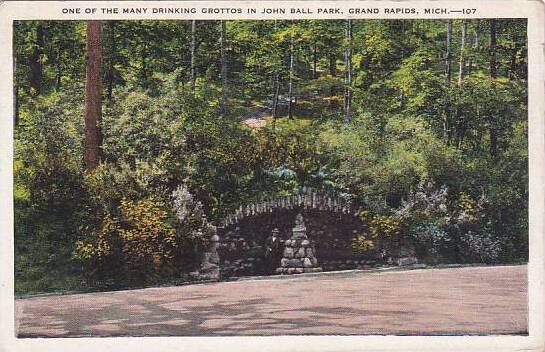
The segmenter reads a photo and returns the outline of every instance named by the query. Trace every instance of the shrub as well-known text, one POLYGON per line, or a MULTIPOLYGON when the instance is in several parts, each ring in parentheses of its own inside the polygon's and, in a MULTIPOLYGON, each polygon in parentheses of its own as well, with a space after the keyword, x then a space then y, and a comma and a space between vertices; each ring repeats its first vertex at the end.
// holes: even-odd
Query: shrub
POLYGON ((398 219, 388 215, 374 214, 367 210, 360 212, 359 216, 366 225, 368 233, 363 234, 359 234, 353 237, 350 244, 351 251, 356 254, 368 254, 374 250, 382 250, 385 245, 390 247, 397 241, 401 231, 401 224, 398 219))
POLYGON ((350 244, 350 248, 353 254, 366 254, 373 250, 375 248, 375 244, 373 240, 369 239, 366 235, 361 235, 361 234, 353 237, 350 244))
POLYGON ((369 234, 371 238, 375 239, 379 237, 388 239, 392 239, 396 236, 400 234, 401 226, 399 221, 393 217, 384 215, 375 215, 370 222, 369 227, 369 234))
POLYGON ((451 241, 450 235, 438 225, 431 223, 425 223, 414 226, 410 229, 409 236, 412 238, 416 245, 417 254, 427 262, 436 263, 442 259, 451 241))
POLYGON ((458 239, 457 244, 461 249, 461 253, 463 250, 464 255, 463 259, 467 262, 492 263, 496 263, 500 257, 502 250, 504 250, 503 245, 499 239, 495 238, 495 236, 485 232, 477 233, 470 230, 462 234, 458 239))
POLYGON ((206 246, 209 237, 214 233, 215 229, 207 220, 200 202, 196 201, 186 186, 180 186, 172 194, 168 200, 155 196, 149 196, 136 200, 122 199, 114 211, 106 210, 99 228, 85 240, 79 240, 76 244, 75 257, 85 263, 90 270, 100 280, 116 278, 122 282, 139 283, 148 283, 178 277, 199 265, 201 253, 206 246))
POLYGON ((177 227, 177 237, 179 241, 180 248, 188 258, 191 257, 190 263, 194 265, 198 264, 200 258, 196 258, 206 247, 210 238, 215 232, 214 226, 209 223, 205 213, 201 202, 196 200, 185 185, 181 185, 171 194, 172 204, 172 208, 177 219, 176 225, 177 227))
POLYGON ((141 279, 146 275, 159 273, 175 269, 174 261, 177 249, 176 234, 172 215, 164 202, 158 199, 148 198, 137 201, 122 200, 117 210, 117 215, 107 213, 103 220, 95 244, 77 242, 77 251, 80 258, 93 261, 103 272, 111 270, 120 272, 129 276, 141 279), (109 264, 117 264, 117 267, 109 267, 109 264))

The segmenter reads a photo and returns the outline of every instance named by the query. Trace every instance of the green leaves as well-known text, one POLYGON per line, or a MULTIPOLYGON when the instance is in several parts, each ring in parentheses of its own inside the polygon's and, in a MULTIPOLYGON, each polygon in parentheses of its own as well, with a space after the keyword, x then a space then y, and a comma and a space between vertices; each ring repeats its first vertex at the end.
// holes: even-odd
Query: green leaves
MULTIPOLYGON (((358 234, 353 241, 354 251, 373 252, 381 233, 394 233, 401 239, 413 231, 414 238, 446 244, 445 238, 457 238, 474 252, 489 245, 496 259, 524 258, 527 253, 527 212, 528 186, 526 25, 522 19, 497 19, 495 57, 491 58, 489 20, 465 20, 465 45, 461 47, 462 20, 453 20, 450 45, 452 79, 445 82, 447 28, 443 20, 352 20, 352 123, 342 125, 344 50, 346 46, 344 21, 226 21, 228 81, 227 112, 220 117, 219 108, 221 98, 219 25, 216 21, 198 21, 196 28, 196 90, 190 93, 191 21, 114 21, 104 26, 103 118, 102 165, 84 176, 82 168, 84 64, 85 60, 83 22, 47 21, 17 21, 14 26, 18 119, 15 133, 16 250, 27 270, 16 275, 36 281, 43 267, 51 268, 64 262, 80 265, 64 256, 73 251, 77 238, 83 258, 95 258, 99 250, 107 256, 123 255, 121 241, 129 244, 124 255, 157 269, 170 260, 170 249, 158 247, 158 237, 171 244, 170 220, 164 211, 170 194, 182 184, 195 211, 181 227, 176 225, 176 239, 196 248, 210 229, 208 223, 241 204, 279 194, 290 194, 305 186, 337 192, 384 221, 373 225, 378 231, 358 234), (388 223, 426 179, 449 194, 441 199, 448 209, 456 208, 461 192, 476 201, 483 193, 489 202, 467 228, 448 226, 444 214, 415 208, 406 212, 403 224, 388 223), (31 62, 37 54, 42 65, 42 95, 31 91, 31 62), (293 120, 286 120, 290 77, 292 84, 293 120), (102 230, 113 240, 101 245, 91 239, 102 230), (41 53, 37 53, 37 27, 43 28, 44 43, 41 53), (495 61, 496 75, 490 75, 491 60, 495 61), (276 109, 276 120, 271 119, 273 105, 276 109), (242 123, 249 118, 256 123, 242 123)), ((198 262, 197 252, 186 251, 187 262, 198 262)), ((103 264, 112 270, 118 266, 115 260, 103 264)))

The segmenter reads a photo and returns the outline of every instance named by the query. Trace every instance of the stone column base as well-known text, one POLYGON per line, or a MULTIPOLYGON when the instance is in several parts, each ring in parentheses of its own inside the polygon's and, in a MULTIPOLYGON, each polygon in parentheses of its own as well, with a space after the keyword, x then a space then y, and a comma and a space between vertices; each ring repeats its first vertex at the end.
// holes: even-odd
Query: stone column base
POLYGON ((286 267, 278 267, 275 272, 278 274, 297 274, 308 273, 321 272, 323 268, 319 267, 300 268, 286 267))

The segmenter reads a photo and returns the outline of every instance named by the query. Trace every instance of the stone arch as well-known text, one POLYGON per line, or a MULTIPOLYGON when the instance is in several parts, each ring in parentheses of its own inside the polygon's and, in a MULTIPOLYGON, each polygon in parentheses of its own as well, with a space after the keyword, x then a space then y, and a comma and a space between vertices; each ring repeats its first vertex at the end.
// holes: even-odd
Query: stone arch
POLYGON ((263 201, 242 206, 219 222, 217 227, 218 241, 217 248, 220 260, 220 269, 223 277, 250 275, 261 275, 270 274, 266 269, 266 264, 264 260, 265 244, 273 229, 278 229, 281 240, 285 241, 290 238, 294 224, 296 215, 301 213, 305 220, 308 237, 314 244, 319 265, 325 270, 350 269, 373 265, 376 259, 357 255, 350 252, 350 241, 356 235, 366 231, 365 225, 358 215, 360 210, 352 207, 348 201, 334 195, 307 189, 300 194, 273 198, 263 201))
POLYGON ((235 224, 247 218, 262 214, 271 213, 280 210, 292 210, 296 209, 324 211, 334 213, 348 214, 356 216, 360 210, 352 207, 348 201, 331 193, 320 192, 306 187, 301 193, 292 195, 272 198, 261 201, 239 206, 239 208, 225 216, 218 224, 219 227, 227 227, 235 224))

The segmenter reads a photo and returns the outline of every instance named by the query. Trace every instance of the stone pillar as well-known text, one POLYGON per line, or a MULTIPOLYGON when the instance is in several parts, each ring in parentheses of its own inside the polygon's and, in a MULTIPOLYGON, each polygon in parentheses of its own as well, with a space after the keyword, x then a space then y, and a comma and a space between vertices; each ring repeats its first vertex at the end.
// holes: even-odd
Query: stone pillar
POLYGON ((302 214, 297 214, 295 222, 295 226, 292 230, 292 236, 286 241, 282 260, 281 258, 280 267, 276 269, 276 273, 283 274, 294 274, 310 272, 318 272, 322 271, 322 267, 318 267, 318 263, 315 254, 315 250, 313 245, 308 238, 302 214))
POLYGON ((201 264, 199 270, 190 274, 190 275, 199 280, 220 280, 220 267, 219 269, 220 259, 217 250, 219 240, 219 236, 215 232, 215 227, 213 230, 213 234, 210 238, 208 247, 202 256, 201 264))

